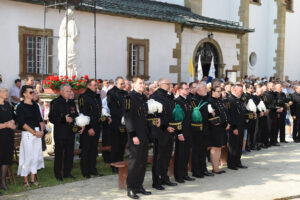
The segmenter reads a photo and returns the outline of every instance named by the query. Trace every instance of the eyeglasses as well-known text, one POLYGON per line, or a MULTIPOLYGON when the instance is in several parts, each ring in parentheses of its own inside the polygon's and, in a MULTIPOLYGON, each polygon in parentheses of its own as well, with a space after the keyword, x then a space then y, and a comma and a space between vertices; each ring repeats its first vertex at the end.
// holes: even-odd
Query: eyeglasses
POLYGON ((29 94, 34 94, 34 91, 30 91, 29 94))
POLYGON ((222 92, 220 91, 214 91, 220 93, 222 92))

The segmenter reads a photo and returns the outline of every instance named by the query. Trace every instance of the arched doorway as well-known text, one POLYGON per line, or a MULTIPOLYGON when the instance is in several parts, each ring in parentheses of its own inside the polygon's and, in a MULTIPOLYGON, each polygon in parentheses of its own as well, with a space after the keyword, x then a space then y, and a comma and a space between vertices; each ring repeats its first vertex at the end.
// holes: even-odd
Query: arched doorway
POLYGON ((222 75, 224 66, 222 53, 220 47, 216 41, 210 38, 206 38, 206 39, 201 40, 198 44, 195 49, 193 58, 196 73, 198 70, 198 59, 200 55, 201 57, 201 62, 203 74, 203 76, 208 76, 212 60, 213 57, 214 59, 215 72, 215 77, 219 77, 222 75))

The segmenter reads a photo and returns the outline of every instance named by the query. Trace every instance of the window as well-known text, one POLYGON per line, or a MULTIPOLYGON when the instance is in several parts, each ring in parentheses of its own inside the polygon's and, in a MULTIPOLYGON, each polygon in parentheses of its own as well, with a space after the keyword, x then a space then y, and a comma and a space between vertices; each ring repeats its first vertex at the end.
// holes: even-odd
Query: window
POLYGON ((22 79, 25 75, 29 74, 33 75, 38 78, 42 77, 43 75, 52 74, 52 58, 47 56, 52 53, 52 39, 53 31, 48 29, 45 31, 42 29, 36 29, 24 27, 19 27, 19 34, 20 56, 20 76, 22 79))
POLYGON ((285 0, 286 5, 286 9, 289 11, 293 11, 293 1, 291 0, 285 0))
POLYGON ((127 77, 128 79, 132 79, 132 77, 137 76, 141 76, 146 80, 150 79, 149 78, 148 60, 149 54, 149 40, 145 39, 143 40, 137 39, 127 38, 128 50, 128 58, 127 77))
POLYGON ((261 5, 261 0, 250 0, 250 3, 258 5, 261 5))

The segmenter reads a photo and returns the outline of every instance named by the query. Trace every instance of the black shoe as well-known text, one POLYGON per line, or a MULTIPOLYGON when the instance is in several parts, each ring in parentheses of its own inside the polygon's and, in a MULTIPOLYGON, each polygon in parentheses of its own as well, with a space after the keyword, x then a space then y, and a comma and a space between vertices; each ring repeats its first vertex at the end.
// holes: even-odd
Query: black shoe
POLYGON ((277 142, 278 143, 273 143, 272 146, 279 146, 281 145, 277 142))
POLYGON ((173 186, 177 186, 177 184, 172 182, 169 180, 165 181, 162 181, 162 185, 173 186))
POLYGON ((1 185, 0 188, 6 191, 10 190, 9 189, 6 185, 1 185))
POLYGON ((127 195, 127 196, 133 199, 139 199, 139 196, 137 195, 136 194, 133 190, 129 189, 128 188, 127 195))
POLYGON ((234 170, 238 170, 238 168, 234 166, 228 166, 228 169, 234 170))
POLYGON ((212 169, 212 173, 218 174, 222 174, 227 172, 223 170, 216 172, 213 170, 212 169))
POLYGON ((75 177, 70 174, 62 177, 66 178, 70 178, 74 180, 77 178, 75 177))
POLYGON ((205 176, 214 176, 214 174, 207 171, 206 171, 202 174, 205 176))
POLYGON ((198 175, 194 174, 191 176, 198 178, 204 178, 204 175, 198 175))
POLYGON ((186 176, 182 178, 185 180, 188 181, 194 181, 195 179, 188 176, 186 176))
POLYGON ((165 190, 165 188, 161 185, 152 185, 152 188, 159 190, 165 190))
POLYGON ((56 177, 56 179, 58 182, 62 182, 63 180, 63 178, 61 177, 56 177))
POLYGON ((149 195, 153 194, 149 191, 147 191, 143 188, 139 189, 141 190, 136 191, 136 193, 140 193, 144 195, 149 195))
POLYGON ((84 175, 83 177, 87 179, 91 178, 91 176, 89 175, 84 175))
POLYGON ((185 183, 184 179, 175 179, 176 182, 181 183, 185 183))
POLYGON ((243 165, 239 165, 236 167, 244 169, 248 168, 248 167, 243 165))

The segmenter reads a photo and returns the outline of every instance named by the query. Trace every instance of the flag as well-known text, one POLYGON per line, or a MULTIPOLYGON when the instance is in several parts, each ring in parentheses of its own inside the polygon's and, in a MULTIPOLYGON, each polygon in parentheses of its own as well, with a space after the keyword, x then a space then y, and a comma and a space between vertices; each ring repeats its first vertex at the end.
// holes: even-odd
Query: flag
POLYGON ((194 80, 194 72, 193 61, 191 57, 190 61, 188 71, 190 74, 189 78, 190 76, 190 82, 193 82, 194 80))
POLYGON ((197 77, 198 81, 201 81, 203 76, 202 66, 201 61, 201 55, 199 55, 198 62, 198 66, 197 77))
POLYGON ((213 80, 215 77, 215 70, 214 61, 214 57, 212 57, 212 61, 210 67, 209 76, 212 77, 213 80))

